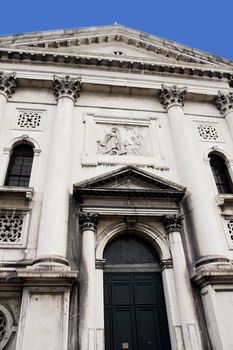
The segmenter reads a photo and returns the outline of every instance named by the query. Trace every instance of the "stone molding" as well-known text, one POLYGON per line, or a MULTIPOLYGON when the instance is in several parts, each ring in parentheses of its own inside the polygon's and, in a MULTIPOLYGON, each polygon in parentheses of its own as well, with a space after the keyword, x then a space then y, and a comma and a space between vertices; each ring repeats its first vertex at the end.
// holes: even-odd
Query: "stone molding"
POLYGON ((6 99, 10 98, 15 91, 16 85, 15 73, 5 74, 2 70, 0 73, 0 94, 4 95, 6 98, 6 99))
POLYGON ((179 105, 183 107, 184 105, 184 99, 187 92, 187 88, 186 87, 180 88, 175 85, 171 86, 167 86, 162 84, 161 89, 160 97, 160 101, 164 108, 167 109, 173 105, 179 105))
POLYGON ((79 96, 79 94, 81 86, 81 79, 79 78, 72 79, 67 75, 63 78, 59 78, 61 77, 54 76, 54 82, 53 86, 54 90, 54 95, 56 99, 57 100, 62 97, 66 97, 70 98, 75 102, 76 102, 79 96))
POLYGON ((172 259, 162 259, 160 262, 160 267, 162 271, 166 269, 172 269, 173 267, 173 263, 172 259))
POLYGON ((225 94, 220 91, 218 91, 218 96, 216 100, 216 107, 220 112, 220 113, 224 115, 231 111, 233 111, 233 92, 228 92, 230 93, 225 94))
POLYGON ((97 227, 98 219, 98 214, 94 213, 84 213, 80 212, 78 216, 79 218, 79 225, 82 232, 83 232, 86 230, 91 230, 96 231, 97 227))
POLYGON ((165 215, 163 221, 164 225, 167 232, 169 234, 173 232, 179 232, 181 233, 182 226, 183 216, 179 215, 178 217, 177 215, 169 216, 165 215))
POLYGON ((95 267, 96 269, 100 269, 103 270, 105 266, 106 260, 107 259, 96 259, 95 262, 95 267))

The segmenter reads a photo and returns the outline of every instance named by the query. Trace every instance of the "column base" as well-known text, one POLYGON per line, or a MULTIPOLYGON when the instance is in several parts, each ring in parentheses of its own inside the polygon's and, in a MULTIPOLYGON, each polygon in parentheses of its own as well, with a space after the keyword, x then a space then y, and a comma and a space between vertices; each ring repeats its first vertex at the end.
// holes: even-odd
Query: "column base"
POLYGON ((50 269, 48 270, 70 270, 70 266, 69 262, 66 258, 59 256, 53 255, 55 256, 44 256, 36 258, 33 262, 29 269, 39 270, 43 269, 42 270, 50 269))
POLYGON ((222 267, 227 268, 228 265, 230 269, 232 266, 230 262, 229 263, 229 259, 223 256, 219 255, 206 255, 208 256, 203 256, 200 258, 195 262, 195 266, 197 269, 206 265, 214 264, 214 266, 218 265, 218 267, 224 266, 222 267))

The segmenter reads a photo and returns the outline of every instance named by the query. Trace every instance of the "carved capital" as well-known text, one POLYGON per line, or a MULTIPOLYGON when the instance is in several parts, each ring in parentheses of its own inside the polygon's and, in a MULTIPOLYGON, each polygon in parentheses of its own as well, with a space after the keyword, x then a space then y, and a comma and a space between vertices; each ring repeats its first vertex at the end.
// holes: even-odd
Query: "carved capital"
POLYGON ((4 95, 7 99, 10 98, 15 91, 16 86, 15 73, 9 74, 3 74, 5 73, 1 71, 0 74, 0 93, 4 95))
POLYGON ((183 217, 181 216, 174 215, 172 216, 165 216, 163 222, 166 230, 168 234, 174 232, 181 232, 182 227, 182 223, 183 217))
POLYGON ((82 231, 82 232, 86 230, 91 230, 96 231, 97 227, 98 219, 98 215, 95 213, 81 213, 83 212, 79 213, 79 224, 82 231))
POLYGON ((233 93, 231 92, 230 92, 227 94, 225 94, 220 91, 218 91, 218 96, 216 100, 216 107, 220 112, 220 113, 224 115, 224 114, 228 113, 228 112, 233 110, 233 93))
POLYGON ((74 102, 76 102, 79 96, 79 94, 81 86, 81 79, 79 78, 75 79, 71 79, 70 76, 65 76, 65 78, 55 77, 54 78, 54 86, 53 84, 54 91, 54 95, 56 99, 57 100, 62 97, 67 97, 71 98, 74 102))
POLYGON ((160 99, 161 103, 165 109, 168 109, 171 105, 176 104, 178 104, 182 106, 184 105, 184 99, 187 92, 187 87, 179 88, 175 85, 169 87, 165 85, 162 85, 162 87, 160 95, 160 99))

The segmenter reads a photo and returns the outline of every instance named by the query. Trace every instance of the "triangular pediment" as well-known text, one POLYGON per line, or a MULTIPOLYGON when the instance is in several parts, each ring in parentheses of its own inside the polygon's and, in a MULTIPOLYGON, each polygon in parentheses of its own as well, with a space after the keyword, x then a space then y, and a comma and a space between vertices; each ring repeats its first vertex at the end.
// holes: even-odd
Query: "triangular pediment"
POLYGON ((186 65, 192 65, 216 67, 228 66, 232 68, 232 62, 187 46, 178 43, 163 39, 159 37, 120 25, 112 25, 110 26, 105 26, 74 29, 49 31, 45 32, 2 36, 0 38, 0 48, 15 49, 34 52, 50 53, 55 55, 63 54, 79 56, 114 58, 133 60, 138 59, 138 60, 178 65, 185 62, 186 65))
POLYGON ((101 196, 104 195, 117 195, 144 196, 165 197, 182 198, 186 189, 182 186, 173 182, 130 165, 100 176, 95 177, 76 184, 74 186, 74 193, 76 197, 84 194, 89 195, 101 196))

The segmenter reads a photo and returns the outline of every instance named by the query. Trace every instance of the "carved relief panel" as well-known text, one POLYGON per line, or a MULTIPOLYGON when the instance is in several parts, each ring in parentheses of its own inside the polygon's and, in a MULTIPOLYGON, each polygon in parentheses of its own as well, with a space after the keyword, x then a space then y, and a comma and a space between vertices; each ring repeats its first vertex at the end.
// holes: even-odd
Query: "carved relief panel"
POLYGON ((98 129, 97 133, 100 138, 97 142, 97 153, 104 154, 124 156, 128 155, 133 156, 152 156, 152 152, 151 141, 149 133, 149 127, 144 126, 126 125, 118 125, 98 124, 98 129))
POLYGON ((131 116, 125 118, 106 116, 101 116, 94 114, 84 114, 85 135, 84 150, 82 157, 82 166, 88 166, 126 164, 144 165, 147 166, 160 169, 167 169, 164 163, 164 160, 161 154, 159 136, 159 122, 156 117, 140 116, 136 118, 131 116))
POLYGON ((223 142, 222 134, 221 131, 220 126, 218 123, 212 122, 194 121, 194 126, 195 130, 194 130, 199 141, 203 141, 212 143, 215 142, 220 143, 218 142, 223 142))
POLYGON ((27 130, 34 131, 40 131, 44 128, 43 127, 45 116, 45 112, 44 110, 24 109, 18 109, 15 116, 14 120, 13 129, 27 130))

